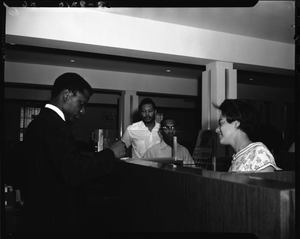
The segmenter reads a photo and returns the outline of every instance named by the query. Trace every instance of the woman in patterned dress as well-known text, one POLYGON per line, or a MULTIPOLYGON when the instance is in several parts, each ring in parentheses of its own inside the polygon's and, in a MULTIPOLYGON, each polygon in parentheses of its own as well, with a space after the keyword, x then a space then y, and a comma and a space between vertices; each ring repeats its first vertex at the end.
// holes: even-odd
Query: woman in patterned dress
POLYGON ((235 99, 226 99, 220 106, 214 105, 214 106, 221 111, 221 115, 219 119, 219 125, 216 131, 219 137, 220 144, 226 145, 230 145, 233 149, 235 151, 229 172, 238 172, 242 171, 257 172, 272 172, 276 170, 281 170, 276 165, 273 155, 265 145, 261 142, 255 142, 255 137, 258 133, 256 131, 259 121, 258 114, 253 106, 246 101, 235 99))

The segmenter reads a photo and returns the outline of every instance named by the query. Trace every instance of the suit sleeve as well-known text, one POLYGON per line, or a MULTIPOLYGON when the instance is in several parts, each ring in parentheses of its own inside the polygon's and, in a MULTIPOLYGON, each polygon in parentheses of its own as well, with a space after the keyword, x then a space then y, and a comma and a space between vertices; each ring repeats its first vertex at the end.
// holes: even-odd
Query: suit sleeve
POLYGON ((49 165, 61 180, 67 185, 72 187, 79 186, 85 184, 89 180, 100 176, 107 173, 111 170, 115 158, 113 151, 109 149, 105 149, 97 153, 92 157, 88 157, 82 156, 80 152, 76 146, 74 137, 70 130, 66 124, 60 124, 59 126, 55 125, 47 129, 45 137, 43 137, 46 153, 47 161, 49 165))

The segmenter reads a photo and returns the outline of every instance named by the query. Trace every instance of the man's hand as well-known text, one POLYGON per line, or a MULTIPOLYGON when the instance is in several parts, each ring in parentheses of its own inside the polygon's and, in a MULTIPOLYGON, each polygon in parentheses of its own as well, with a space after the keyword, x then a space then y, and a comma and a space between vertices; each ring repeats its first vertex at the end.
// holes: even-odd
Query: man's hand
POLYGON ((120 140, 118 141, 117 141, 110 146, 110 149, 114 152, 115 156, 115 158, 120 158, 126 155, 126 147, 124 143, 120 140))

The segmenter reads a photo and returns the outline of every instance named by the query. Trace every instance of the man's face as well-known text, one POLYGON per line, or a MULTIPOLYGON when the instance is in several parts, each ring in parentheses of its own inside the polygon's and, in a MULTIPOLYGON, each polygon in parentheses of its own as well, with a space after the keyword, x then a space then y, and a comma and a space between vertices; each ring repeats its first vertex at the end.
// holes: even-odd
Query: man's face
POLYGON ((85 89, 83 93, 77 92, 75 94, 70 91, 68 91, 64 94, 68 94, 68 95, 63 106, 63 111, 65 118, 66 122, 72 123, 79 119, 81 115, 85 113, 85 107, 88 102, 90 98, 90 95, 88 91, 86 90, 85 89))
POLYGON ((173 145, 173 137, 176 136, 177 129, 176 128, 175 122, 172 120, 166 120, 162 126, 161 124, 160 132, 163 138, 163 139, 166 143, 167 144, 171 146, 173 145))
POLYGON ((140 113, 142 120, 145 124, 151 123, 155 121, 155 111, 152 104, 143 104, 141 108, 140 113))

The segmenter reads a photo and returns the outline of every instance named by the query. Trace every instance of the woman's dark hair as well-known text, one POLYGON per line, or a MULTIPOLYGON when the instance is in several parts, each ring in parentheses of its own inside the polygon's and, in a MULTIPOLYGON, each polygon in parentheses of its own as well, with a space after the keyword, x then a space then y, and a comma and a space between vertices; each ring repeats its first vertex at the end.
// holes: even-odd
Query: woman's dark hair
POLYGON ((225 117, 228 123, 231 123, 235 121, 239 121, 240 122, 239 129, 243 131, 247 134, 249 138, 253 140, 257 138, 258 133, 259 121, 260 123, 258 111, 254 108, 254 106, 247 101, 246 100, 232 99, 227 99, 223 101, 223 103, 219 106, 218 106, 213 103, 214 107, 220 110, 221 110, 221 115, 225 117))
POLYGON ((85 89, 86 90, 88 91, 91 96, 93 93, 92 89, 88 82, 87 82, 79 75, 75 73, 65 73, 61 75, 55 80, 55 81, 52 88, 51 94, 51 98, 53 98, 59 95, 62 91, 66 89, 69 90, 75 94, 77 92, 83 93, 85 89))
POLYGON ((139 107, 140 112, 141 110, 143 105, 148 104, 152 104, 154 111, 156 108, 156 106, 152 99, 148 98, 144 98, 140 103, 138 109, 139 107))

